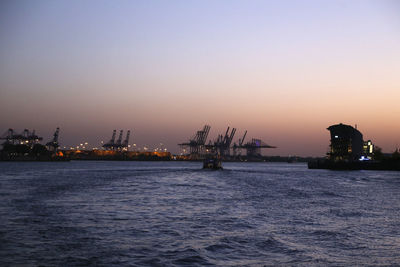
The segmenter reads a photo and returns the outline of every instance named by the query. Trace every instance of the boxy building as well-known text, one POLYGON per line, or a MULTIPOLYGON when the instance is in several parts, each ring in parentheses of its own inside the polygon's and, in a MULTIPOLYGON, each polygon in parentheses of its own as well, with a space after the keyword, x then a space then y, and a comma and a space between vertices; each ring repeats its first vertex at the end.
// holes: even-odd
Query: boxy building
POLYGON ((337 161, 352 161, 359 160, 363 154, 363 145, 364 145, 362 133, 355 128, 351 126, 340 123, 340 124, 333 125, 327 128, 330 132, 331 138, 330 151, 327 156, 332 160, 337 161))

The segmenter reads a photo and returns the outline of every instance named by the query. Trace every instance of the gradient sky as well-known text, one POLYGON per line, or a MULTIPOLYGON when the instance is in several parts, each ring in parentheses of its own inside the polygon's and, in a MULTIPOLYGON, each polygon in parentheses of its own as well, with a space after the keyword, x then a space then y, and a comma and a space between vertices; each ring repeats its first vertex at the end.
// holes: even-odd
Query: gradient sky
POLYGON ((221 1, 26 1, 2 0, 0 6, 0 135, 10 127, 21 131, 25 128, 34 129, 47 140, 58 125, 61 129, 60 140, 62 145, 76 145, 84 140, 97 147, 101 140, 109 140, 113 129, 132 129, 131 143, 153 147, 162 142, 171 152, 178 152, 177 143, 185 141, 206 123, 212 125, 210 137, 214 138, 229 126, 238 128, 236 140, 248 129, 248 137, 257 137, 279 148, 266 151, 265 155, 281 155, 322 156, 328 151, 329 139, 328 126, 336 123, 357 124, 365 139, 371 139, 387 153, 400 146, 400 1, 373 1, 221 1))

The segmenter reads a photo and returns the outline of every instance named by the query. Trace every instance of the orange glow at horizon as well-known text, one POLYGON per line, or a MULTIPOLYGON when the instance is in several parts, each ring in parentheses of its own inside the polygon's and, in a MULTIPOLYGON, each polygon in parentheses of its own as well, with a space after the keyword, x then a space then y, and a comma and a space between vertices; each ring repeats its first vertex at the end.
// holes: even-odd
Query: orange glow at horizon
POLYGON ((39 0, 34 8, 28 4, 10 2, 8 9, 0 9, 2 45, 0 49, 0 132, 9 129, 34 129, 47 140, 58 125, 61 129, 60 143, 70 147, 84 139, 100 148, 100 140, 109 140, 113 129, 132 130, 131 141, 141 146, 155 147, 162 142, 173 154, 180 151, 177 144, 185 141, 206 124, 212 126, 208 139, 214 139, 229 126, 237 128, 235 142, 248 130, 247 138, 258 138, 279 148, 264 150, 267 155, 325 156, 329 142, 328 126, 339 123, 357 126, 366 139, 370 139, 388 153, 400 146, 400 43, 398 15, 386 1, 349 2, 345 6, 336 1, 324 3, 311 0, 303 3, 280 1, 254 1, 254 3, 222 1, 215 2, 179 2, 171 1, 168 5, 142 2, 125 2, 111 7, 102 3, 60 1, 51 6, 39 0))

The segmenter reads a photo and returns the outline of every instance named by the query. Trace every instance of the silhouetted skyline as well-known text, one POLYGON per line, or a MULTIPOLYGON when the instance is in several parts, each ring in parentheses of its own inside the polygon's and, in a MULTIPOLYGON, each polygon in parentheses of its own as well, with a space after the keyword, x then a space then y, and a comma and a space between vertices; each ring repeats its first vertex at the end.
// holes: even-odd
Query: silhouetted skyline
POLYGON ((46 139, 51 136, 56 127, 60 127, 60 144, 73 145, 83 141, 99 145, 110 138, 113 129, 131 129, 131 142, 154 147, 162 142, 173 154, 179 151, 177 144, 185 141, 204 124, 212 125, 209 137, 214 138, 228 126, 237 128, 239 137, 247 130, 249 134, 279 148, 267 151, 266 155, 279 155, 322 156, 328 151, 329 135, 325 127, 342 122, 353 126, 357 124, 363 135, 388 152, 400 145, 400 89, 400 14, 400 4, 394 1, 102 1, 1 1, 0 9, 0 132, 12 128, 21 131, 25 128, 34 129, 46 139))

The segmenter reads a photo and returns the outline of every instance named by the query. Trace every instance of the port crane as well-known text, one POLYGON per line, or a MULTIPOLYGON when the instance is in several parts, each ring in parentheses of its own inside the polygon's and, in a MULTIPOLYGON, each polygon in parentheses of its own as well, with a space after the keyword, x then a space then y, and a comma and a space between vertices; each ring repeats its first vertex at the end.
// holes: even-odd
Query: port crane
POLYGON ((230 155, 230 147, 234 136, 236 132, 236 128, 232 128, 232 129, 229 133, 230 127, 228 127, 225 133, 225 135, 219 134, 216 140, 213 142, 210 141, 206 148, 210 150, 210 151, 223 157, 229 157, 230 155))
POLYGON ((61 128, 57 127, 55 132, 53 136, 53 139, 47 143, 46 144, 46 145, 50 151, 52 151, 56 152, 59 146, 58 139, 59 135, 59 131, 60 129, 61 128))
POLYGON ((31 147, 34 145, 39 143, 43 138, 36 135, 35 130, 32 131, 32 132, 25 128, 21 134, 16 133, 15 129, 9 128, 4 134, 0 136, 0 140, 5 140, 4 144, 22 145, 27 145, 31 147))
POLYGON ((177 145, 182 146, 180 147, 184 148, 188 147, 191 159, 201 159, 205 154, 205 145, 209 132, 211 128, 209 125, 205 125, 202 130, 197 131, 189 140, 190 141, 183 143, 177 145))
MULTIPOLYGON (((232 128, 228 127, 224 135, 220 134, 217 137, 214 141, 210 141, 206 145, 206 140, 211 127, 207 125, 202 129, 204 130, 197 131, 195 135, 191 138, 190 138, 188 142, 179 144, 182 147, 189 147, 189 158, 194 160, 203 159, 208 155, 217 155, 225 159, 231 158, 230 150, 233 149, 233 155, 234 157, 238 156, 238 151, 245 149, 246 151, 246 156, 248 159, 257 158, 261 157, 261 149, 266 148, 277 148, 274 146, 269 145, 258 138, 253 138, 249 141, 245 143, 245 139, 247 135, 247 129, 242 138, 239 138, 238 143, 234 143, 232 147, 231 144, 236 132, 236 128, 232 128)), ((241 153, 239 151, 239 156, 241 153)))
POLYGON ((123 130, 120 130, 119 136, 117 140, 115 142, 116 134, 116 130, 113 130, 112 136, 110 140, 102 146, 104 149, 109 150, 124 150, 128 148, 128 144, 130 136, 130 130, 127 131, 127 133, 126 137, 124 141, 122 141, 123 134, 123 130))
POLYGON ((116 130, 113 130, 112 136, 110 140, 102 146, 104 147, 102 148, 109 149, 113 149, 114 147, 116 134, 116 130))
POLYGON ((116 148, 120 148, 122 144, 121 141, 122 143, 123 130, 120 130, 119 136, 115 144, 115 145, 116 148))
POLYGON ((250 141, 240 147, 246 149, 246 154, 247 158, 254 158, 261 157, 261 148, 276 148, 275 146, 271 146, 267 144, 261 140, 260 139, 252 138, 250 141))
POLYGON ((233 151, 234 157, 241 156, 241 149, 244 141, 247 134, 247 130, 246 130, 242 138, 238 140, 238 144, 234 143, 233 147, 233 151), (239 154, 238 152, 239 149, 239 154))
POLYGON ((124 148, 128 148, 128 146, 130 135, 130 130, 128 130, 127 133, 126 138, 122 144, 123 149, 124 148))

